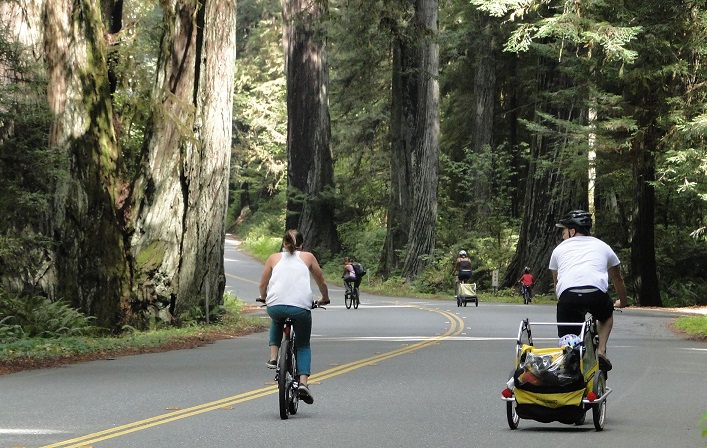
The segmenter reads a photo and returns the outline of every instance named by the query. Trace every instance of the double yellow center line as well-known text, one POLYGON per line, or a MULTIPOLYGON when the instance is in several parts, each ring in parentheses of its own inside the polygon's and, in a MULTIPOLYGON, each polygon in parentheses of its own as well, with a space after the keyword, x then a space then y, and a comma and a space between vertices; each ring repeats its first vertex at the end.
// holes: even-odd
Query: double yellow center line
MULTIPOLYGON (((90 446, 90 444, 132 433, 185 418, 220 409, 227 409, 233 405, 272 394, 277 393, 277 384, 267 387, 180 410, 142 420, 72 439, 41 447, 42 448, 80 448, 90 446)), ((449 327, 444 334, 437 336, 388 352, 383 353, 364 359, 334 367, 311 376, 309 381, 321 381, 327 379, 398 356, 416 351, 425 347, 436 344, 440 341, 450 337, 460 335, 464 328, 464 323, 461 318, 450 312, 418 306, 413 307, 434 312, 441 314, 449 319, 449 327)))

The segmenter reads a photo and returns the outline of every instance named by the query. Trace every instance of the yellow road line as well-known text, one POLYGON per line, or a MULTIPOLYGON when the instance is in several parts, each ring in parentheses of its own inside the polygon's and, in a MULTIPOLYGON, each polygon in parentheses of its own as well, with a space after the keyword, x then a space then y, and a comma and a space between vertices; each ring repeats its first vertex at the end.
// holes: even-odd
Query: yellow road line
MULTIPOLYGON (((174 421, 219 409, 272 394, 277 392, 277 386, 273 385, 241 394, 157 416, 68 440, 45 446, 40 448, 81 448, 90 444, 117 437, 174 421)), ((450 337, 459 335, 464 327, 464 322, 457 316, 447 311, 425 308, 421 306, 413 306, 420 309, 435 312, 449 318, 450 326, 444 334, 395 350, 332 368, 310 376, 310 381, 321 381, 391 358, 416 351, 450 337)))
POLYGON ((253 281, 253 280, 238 276, 233 275, 228 273, 225 273, 225 276, 233 278, 245 282, 254 284, 259 285, 259 282, 257 281, 253 281))

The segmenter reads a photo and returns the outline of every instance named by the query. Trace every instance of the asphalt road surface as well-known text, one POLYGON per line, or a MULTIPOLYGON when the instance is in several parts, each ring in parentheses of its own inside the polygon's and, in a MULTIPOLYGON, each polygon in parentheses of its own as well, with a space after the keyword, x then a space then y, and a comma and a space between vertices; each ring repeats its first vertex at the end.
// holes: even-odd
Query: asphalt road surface
MULTIPOLYGON (((514 362, 515 339, 520 321, 527 317, 532 322, 554 322, 554 306, 486 303, 458 308, 453 300, 422 300, 362 294, 359 310, 344 308, 342 286, 330 285, 332 304, 325 310, 313 310, 313 375, 310 380, 314 405, 300 404, 299 412, 288 420, 280 420, 273 372, 264 367, 268 356, 266 332, 222 341, 196 349, 124 357, 45 370, 23 372, 0 377, 0 447, 264 447, 281 446, 325 448, 340 447, 625 447, 704 447, 702 414, 707 412, 707 344, 680 339, 667 328, 675 314, 632 309, 617 314, 608 354, 614 365, 606 384, 614 390, 608 399, 605 431, 595 432, 590 412, 583 426, 521 420, 518 430, 509 429, 501 393, 514 362)), ((233 241, 228 240, 225 258, 228 286, 240 299, 254 301, 262 265, 237 251, 233 241)), ((555 343, 554 335, 534 329, 536 345, 555 343)))

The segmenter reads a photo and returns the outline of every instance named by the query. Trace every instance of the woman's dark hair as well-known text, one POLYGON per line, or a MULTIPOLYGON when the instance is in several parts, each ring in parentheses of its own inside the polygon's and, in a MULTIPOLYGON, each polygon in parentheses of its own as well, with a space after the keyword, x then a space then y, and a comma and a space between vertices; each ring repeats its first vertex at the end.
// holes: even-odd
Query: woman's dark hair
POLYGON ((291 229, 286 231, 283 240, 283 245, 286 250, 292 255, 303 243, 303 237, 301 233, 296 229, 291 229))

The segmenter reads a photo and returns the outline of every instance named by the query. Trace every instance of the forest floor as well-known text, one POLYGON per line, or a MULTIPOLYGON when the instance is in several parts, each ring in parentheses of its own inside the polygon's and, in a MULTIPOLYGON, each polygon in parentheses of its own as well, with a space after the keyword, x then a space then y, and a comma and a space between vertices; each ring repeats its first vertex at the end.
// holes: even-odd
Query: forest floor
MULTIPOLYGON (((79 354, 57 358, 28 358, 14 359, 10 362, 0 361, 0 375, 8 374, 28 370, 52 368, 83 362, 112 359, 124 356, 196 348, 221 340, 234 338, 255 332, 262 331, 264 327, 249 326, 239 331, 231 331, 217 327, 213 327, 193 335, 180 337, 153 347, 140 347, 79 354)), ((263 310, 258 306, 247 305, 243 312, 245 314, 258 314, 263 310)))

